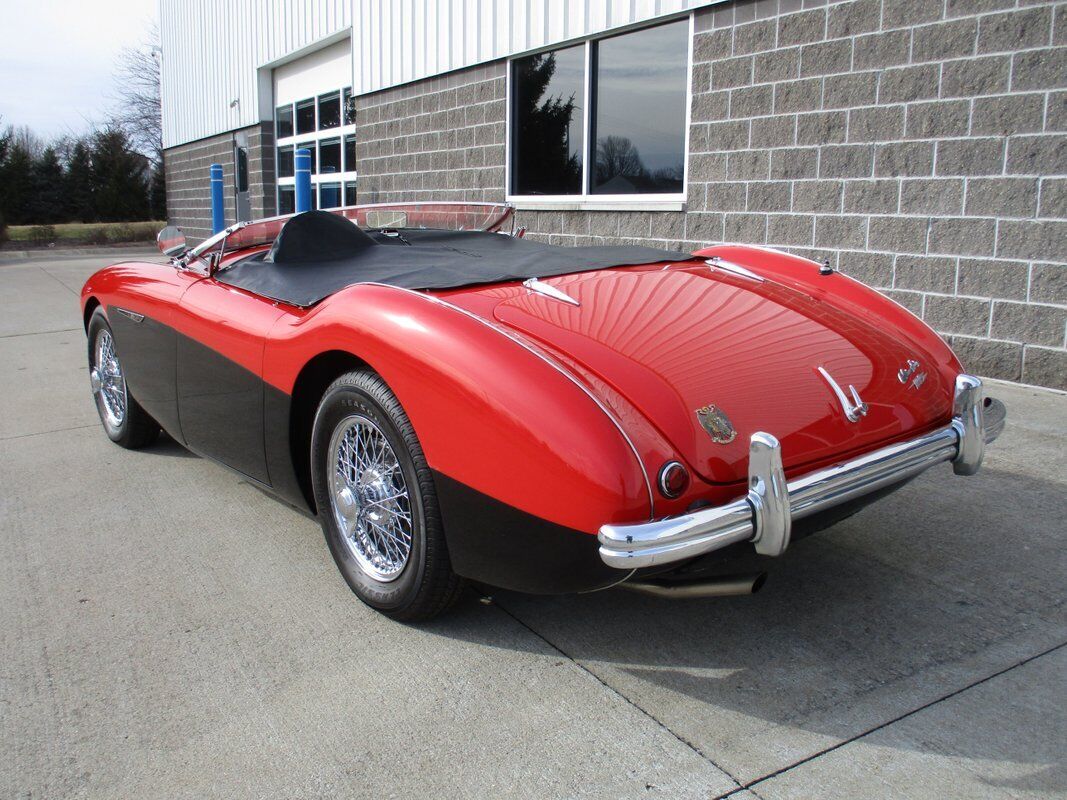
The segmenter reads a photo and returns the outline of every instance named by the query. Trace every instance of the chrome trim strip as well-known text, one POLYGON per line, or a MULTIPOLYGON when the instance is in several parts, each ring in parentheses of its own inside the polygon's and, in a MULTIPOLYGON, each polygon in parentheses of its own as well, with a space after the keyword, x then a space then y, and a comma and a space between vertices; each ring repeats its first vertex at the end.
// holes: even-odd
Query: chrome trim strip
POLYGON ((126 317, 136 323, 141 323, 145 319, 144 315, 123 308, 116 306, 111 307, 118 313, 126 317))
POLYGON ((476 321, 504 336, 532 354, 554 369, 571 382, 596 404, 617 429, 636 459, 645 483, 650 505, 650 520, 655 518, 655 500, 649 475, 634 443, 625 430, 621 422, 611 410, 560 363, 541 352, 507 330, 467 310, 427 293, 376 282, 365 282, 357 285, 370 285, 383 287, 409 293, 423 298, 431 302, 447 307, 476 321))
POLYGON ((995 416, 996 432, 985 429, 981 380, 968 375, 959 375, 956 381, 955 417, 950 424, 912 440, 887 446, 842 463, 813 472, 786 483, 781 468, 780 445, 772 435, 760 431, 752 436, 749 466, 749 490, 746 496, 726 504, 652 522, 602 526, 598 535, 601 559, 612 568, 631 569, 673 563, 710 552, 737 542, 752 542, 763 555, 780 555, 788 545, 791 523, 914 476, 939 463, 951 460, 957 474, 972 474, 979 468, 985 441, 995 437, 1003 427, 1004 412, 1002 403, 990 403, 990 416, 995 416))
POLYGON ((522 285, 526 288, 531 291, 574 306, 580 306, 580 302, 557 288, 537 278, 531 278, 524 281, 522 285))
POLYGON ((762 283, 765 279, 761 276, 742 266, 725 260, 718 256, 714 256, 704 261, 708 266, 741 277, 753 280, 762 283))

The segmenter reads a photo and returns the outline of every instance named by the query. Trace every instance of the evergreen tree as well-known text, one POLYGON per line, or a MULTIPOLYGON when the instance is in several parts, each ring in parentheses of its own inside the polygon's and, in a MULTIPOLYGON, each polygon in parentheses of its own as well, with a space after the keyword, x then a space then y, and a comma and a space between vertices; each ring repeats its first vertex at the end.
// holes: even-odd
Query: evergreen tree
POLYGON ((3 187, 2 204, 2 212, 7 223, 12 225, 27 224, 34 222, 30 215, 32 199, 34 194, 34 158, 26 143, 18 137, 10 136, 0 178, 0 183, 3 187))
POLYGON ((74 222, 93 222, 98 220, 93 205, 93 174, 90 147, 85 138, 79 138, 70 146, 64 184, 64 207, 66 220, 74 222))
POLYGON ((161 156, 159 161, 152 164, 149 192, 149 202, 150 218, 156 220, 167 220, 167 212, 165 174, 161 156))
POLYGON ((34 162, 32 168, 31 183, 32 189, 27 205, 27 212, 30 219, 37 224, 51 224, 66 221, 66 216, 63 198, 64 188, 64 170, 54 146, 48 146, 34 162))
POLYGON ((130 221, 147 219, 149 215, 148 200, 148 163, 145 157, 131 149, 128 138, 122 130, 112 125, 94 134, 91 153, 93 206, 100 221, 130 221))

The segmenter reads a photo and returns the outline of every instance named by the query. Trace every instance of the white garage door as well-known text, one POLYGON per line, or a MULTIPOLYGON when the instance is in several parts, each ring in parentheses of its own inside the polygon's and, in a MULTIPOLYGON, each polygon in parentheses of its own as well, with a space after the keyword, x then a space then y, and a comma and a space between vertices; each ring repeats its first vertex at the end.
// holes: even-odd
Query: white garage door
POLYGON ((345 40, 278 67, 274 71, 277 201, 278 214, 294 211, 294 155, 296 149, 307 148, 311 153, 314 208, 329 208, 355 204, 357 177, 355 159, 355 117, 351 102, 352 68, 350 42, 345 40))

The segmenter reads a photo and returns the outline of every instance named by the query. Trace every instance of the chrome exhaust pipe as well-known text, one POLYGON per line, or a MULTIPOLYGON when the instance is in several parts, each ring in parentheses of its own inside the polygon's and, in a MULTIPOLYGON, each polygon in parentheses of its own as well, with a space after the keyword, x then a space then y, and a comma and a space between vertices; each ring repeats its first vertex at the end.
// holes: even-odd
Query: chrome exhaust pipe
POLYGON ((672 599, 690 599, 753 594, 759 591, 765 582, 767 575, 764 571, 756 574, 718 577, 680 582, 665 582, 639 581, 622 583, 619 587, 650 596, 672 599))

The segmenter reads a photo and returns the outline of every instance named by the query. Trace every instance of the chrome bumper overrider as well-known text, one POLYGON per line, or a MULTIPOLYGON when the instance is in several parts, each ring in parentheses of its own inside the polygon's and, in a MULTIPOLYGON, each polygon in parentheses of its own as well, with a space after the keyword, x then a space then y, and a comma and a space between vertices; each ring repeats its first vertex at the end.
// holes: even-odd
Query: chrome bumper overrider
POLYGON ((752 542, 758 553, 773 556, 782 555, 790 541, 792 520, 801 519, 917 475, 936 463, 951 461, 956 474, 973 475, 980 469, 985 445, 1001 434, 1006 414, 1000 401, 984 401, 981 380, 961 373, 956 380, 952 423, 910 441, 894 444, 787 482, 783 471, 780 444, 774 436, 759 431, 750 438, 749 489, 747 496, 722 506, 704 508, 688 513, 647 523, 602 525, 599 534, 601 560, 611 567, 631 569, 672 563, 705 554, 738 542, 752 542))

